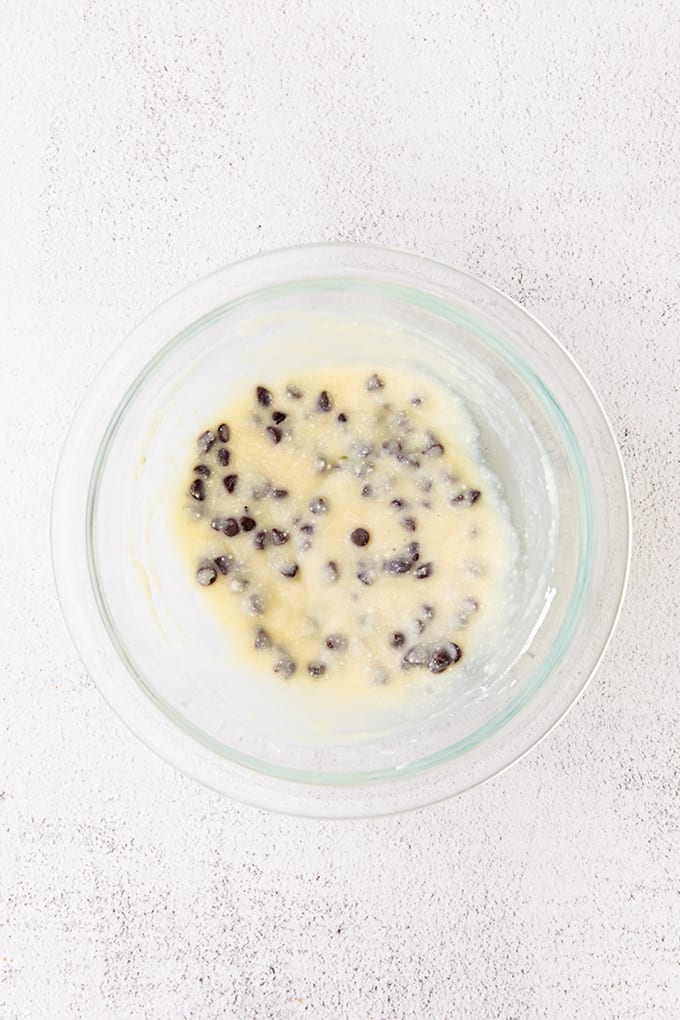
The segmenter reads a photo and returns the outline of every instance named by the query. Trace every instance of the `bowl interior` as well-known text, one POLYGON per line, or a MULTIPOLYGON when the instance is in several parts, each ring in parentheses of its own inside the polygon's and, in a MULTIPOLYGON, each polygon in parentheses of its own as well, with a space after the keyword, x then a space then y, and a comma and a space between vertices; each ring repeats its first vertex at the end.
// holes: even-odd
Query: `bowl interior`
POLYGON ((580 617, 590 575, 593 533, 591 484, 580 445, 557 398, 514 342, 515 325, 496 311, 392 281, 345 275, 298 280, 254 291, 211 310, 164 345, 131 383, 110 422, 98 452, 89 490, 87 521, 89 572, 101 616, 121 659, 142 689, 182 729, 218 755, 275 776, 318 782, 349 783, 414 773, 454 757, 487 740, 538 691, 566 653, 580 617), (361 714, 326 697, 304 698, 292 687, 247 674, 224 640, 217 619, 208 614, 177 547, 172 526, 174 502, 182 498, 186 450, 205 426, 243 387, 346 361, 369 365, 395 365, 434 377, 463 399, 478 428, 481 456, 499 481, 518 541, 511 598, 490 624, 485 647, 450 676, 418 684, 402 699, 365 707, 361 714))

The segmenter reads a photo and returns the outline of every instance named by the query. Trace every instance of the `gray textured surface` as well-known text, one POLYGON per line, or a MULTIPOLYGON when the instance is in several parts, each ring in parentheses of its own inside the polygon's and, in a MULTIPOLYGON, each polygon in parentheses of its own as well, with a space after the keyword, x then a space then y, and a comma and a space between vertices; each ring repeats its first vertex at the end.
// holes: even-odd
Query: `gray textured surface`
POLYGON ((678 917, 678 474, 677 395, 680 239, 680 14, 675 0, 540 3, 320 2, 8 2, 4 4, 0 80, 4 111, 0 240, 3 405, 1 414, 3 683, 0 692, 0 1017, 5 1018, 418 1018, 668 1018, 680 1016, 678 917), (50 577, 47 518, 55 460, 74 408, 101 361, 143 314, 181 284, 238 256, 295 242, 322 239, 364 240, 420 250, 473 271, 517 297, 556 331, 590 376, 611 416, 631 478, 636 528, 632 582, 621 625, 604 666, 569 718, 538 750, 500 779, 456 801, 409 816, 358 824, 300 822, 236 807, 175 774, 122 729, 85 675, 61 622, 50 577))

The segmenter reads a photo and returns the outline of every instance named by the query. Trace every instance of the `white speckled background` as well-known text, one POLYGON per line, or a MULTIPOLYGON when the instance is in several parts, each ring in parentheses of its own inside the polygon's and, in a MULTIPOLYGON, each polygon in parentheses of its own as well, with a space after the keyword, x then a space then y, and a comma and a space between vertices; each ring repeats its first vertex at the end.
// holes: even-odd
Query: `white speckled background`
POLYGON ((159 2, 148 0, 5 0, 1 32, 0 349, 2 380, 2 682, 0 696, 0 1018, 172 1019, 176 1018, 560 1020, 675 1018, 680 1014, 678 862, 680 705, 678 657, 678 367, 680 304, 680 8, 675 0, 478 0, 159 2), (47 520, 55 463, 73 410, 105 357, 145 312, 187 281, 240 256, 298 241, 356 239, 415 249, 458 265, 507 290, 553 328, 589 375, 611 415, 632 483, 636 536, 630 595, 605 665, 563 725, 510 773, 462 798, 416 814, 373 822, 337 823, 291 820, 232 805, 173 772, 123 729, 84 672, 61 621, 50 574, 47 520))

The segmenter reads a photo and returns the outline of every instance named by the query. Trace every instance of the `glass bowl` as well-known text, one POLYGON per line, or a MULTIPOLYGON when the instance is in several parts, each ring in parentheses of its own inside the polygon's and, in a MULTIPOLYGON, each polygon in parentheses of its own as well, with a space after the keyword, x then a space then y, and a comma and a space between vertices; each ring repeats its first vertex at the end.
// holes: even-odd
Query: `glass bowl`
POLYGON ((627 579, 630 551, 630 515, 627 488, 619 451, 601 406, 576 364, 545 328, 505 295, 461 271, 400 251, 345 244, 306 246, 264 254, 218 271, 172 297, 140 324, 112 356, 88 392, 65 443, 54 493, 52 527, 53 567, 64 615, 87 669, 114 710, 145 743, 182 772, 235 799, 283 812, 325 817, 378 815, 418 807, 470 788, 504 770, 544 737, 574 702, 599 664, 618 618, 627 579), (227 650, 175 548, 168 508, 181 485, 183 450, 239 389, 301 369, 339 363, 392 364, 431 375, 463 398, 479 431, 480 452, 501 486, 519 541, 515 604, 508 617, 504 644, 494 657, 474 661, 450 683, 426 683, 405 711, 368 714, 361 723, 313 707, 305 717, 300 691, 289 685, 267 686, 249 675, 227 650))

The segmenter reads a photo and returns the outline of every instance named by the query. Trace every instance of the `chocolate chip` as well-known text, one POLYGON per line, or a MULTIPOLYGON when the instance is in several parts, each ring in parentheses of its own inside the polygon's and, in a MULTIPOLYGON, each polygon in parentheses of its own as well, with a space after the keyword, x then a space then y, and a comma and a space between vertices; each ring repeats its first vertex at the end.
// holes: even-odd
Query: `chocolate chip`
POLYGON ((272 418, 275 424, 280 424, 287 418, 287 414, 281 411, 275 410, 272 414, 272 418))
POLYGON ((223 478, 223 482, 224 486, 228 493, 232 493, 235 491, 238 480, 238 474, 229 474, 223 478))
POLYGON ((402 557, 396 557, 388 560, 384 561, 383 568, 388 574, 395 575, 403 574, 409 572, 413 567, 413 563, 410 559, 402 557))
POLYGON ((433 457, 438 457, 442 456, 444 452, 444 448, 440 441, 436 437, 429 433, 427 437, 427 442, 421 453, 426 456, 433 457))
POLYGON ((269 543, 268 542, 269 537, 267 530, 260 530, 255 533, 253 540, 253 545, 256 550, 263 550, 269 543))
POLYGON ((346 413, 342 412, 337 416, 337 421, 341 423, 346 423, 348 419, 346 413))
POLYGON ((312 499, 309 504, 309 508, 312 513, 316 515, 322 514, 327 512, 328 508, 327 502, 324 498, 319 496, 312 499))
POLYGON ((216 439, 215 435, 211 430, 207 430, 199 437, 197 443, 199 452, 203 454, 208 452, 210 450, 216 439))
POLYGON ((218 517, 210 520, 210 527, 216 531, 223 532, 226 526, 226 519, 222 517, 218 517))
POLYGON ((418 579, 423 579, 428 577, 432 575, 433 571, 433 566, 432 562, 428 562, 417 567, 414 572, 414 576, 418 579))
POLYGON ((408 544, 407 549, 407 553, 413 562, 417 562, 420 557, 420 548, 419 543, 414 541, 408 544))
POLYGON ((430 605, 424 604, 422 607, 422 613, 426 620, 431 620, 434 616, 434 608, 430 605))
POLYGON ((294 563, 284 564, 280 569, 281 575, 287 578, 294 578, 298 574, 299 568, 298 564, 294 563))
POLYGON ((248 610, 254 615, 262 615, 264 611, 264 604, 262 598, 259 594, 252 594, 248 600, 248 610))
POLYGON ((233 537, 238 534, 240 529, 238 521, 234 518, 227 518, 224 524, 223 530, 224 534, 229 537, 233 537))
POLYGON ((355 444, 355 448, 360 458, 365 459, 373 452, 373 447, 371 443, 365 441, 355 444))
POLYGON ((388 456, 396 456, 400 455, 403 448, 402 442, 394 438, 383 441, 382 448, 388 456))
POLYGON ((300 531, 306 534, 313 534, 315 530, 314 525, 310 523, 305 523, 300 526, 300 531))
POLYGON ((192 481, 189 489, 189 493, 196 501, 203 501, 205 498, 205 486, 203 481, 201 478, 197 478, 192 481))
POLYGON ((363 584, 367 586, 373 585, 375 581, 375 575, 371 568, 364 564, 360 564, 360 568, 356 575, 358 580, 363 584))
POLYGON ((325 674, 326 670, 326 665, 320 662, 310 662, 307 666, 307 670, 310 675, 317 678, 325 674))
POLYGON ((303 395, 302 391, 297 387, 289 383, 286 390, 287 396, 291 399, 300 399, 303 395))
POLYGON ((274 672, 282 675, 286 679, 290 678, 296 671, 296 666, 293 660, 287 657, 288 658, 282 658, 276 661, 273 666, 274 672))
POLYGON ((287 543, 289 539, 289 535, 286 531, 274 528, 270 532, 272 544, 279 546, 287 543))
POLYGON ((369 498, 373 496, 373 487, 369 484, 367 484, 362 487, 361 494, 364 498, 365 497, 369 498))
POLYGON ((325 579, 330 582, 335 582, 339 576, 339 569, 335 561, 329 561, 325 566, 323 572, 325 579))
POLYGON ((397 462, 416 468, 420 468, 420 462, 417 457, 411 454, 401 453, 397 455, 397 462))
POLYGON ((202 564, 198 569, 196 573, 196 579, 201 586, 208 586, 214 583, 217 577, 217 572, 214 566, 210 564, 202 564))
POLYGON ((415 518, 409 516, 407 517, 402 517, 400 520, 400 524, 407 530, 412 532, 416 530, 417 526, 417 522, 415 518))
POLYGON ((256 387, 256 393, 257 401, 260 406, 267 407, 272 403, 272 394, 268 389, 261 385, 256 387))
POLYGON ((366 389, 369 391, 373 391, 381 389, 385 386, 384 382, 378 375, 374 373, 368 378, 366 385, 366 389))
POLYGON ((340 634, 332 634, 327 637, 325 643, 327 648, 331 650, 343 650, 346 646, 346 638, 340 634))
POLYGON ((229 449, 225 447, 221 447, 217 453, 217 459, 220 465, 224 466, 228 466, 230 462, 231 455, 229 449))
POLYGON ((432 650, 428 662, 428 669, 435 674, 439 674, 443 672, 458 661, 462 657, 462 652, 460 648, 457 644, 451 642, 444 646, 435 646, 432 650))
POLYGON ((248 516, 243 516, 240 520, 240 526, 244 532, 249 532, 253 530, 256 526, 256 521, 252 517, 248 516))
POLYGON ((364 547, 370 542, 370 533, 365 529, 360 527, 353 530, 350 536, 352 543, 359 547, 364 547))
POLYGON ((202 464, 198 464, 193 469, 196 474, 204 478, 207 478, 211 476, 211 469, 206 465, 202 464))
POLYGON ((272 643, 268 634, 262 627, 257 629, 254 644, 255 649, 267 649, 271 647, 272 643))
POLYGON ((316 404, 317 409, 322 412, 329 412, 332 408, 332 399, 327 391, 323 390, 318 396, 316 404))
POLYGON ((400 509, 404 508, 406 504, 404 500, 400 498, 395 498, 390 502, 391 507, 395 509, 400 509))
POLYGON ((267 436, 274 444, 278 444, 281 440, 282 436, 282 430, 276 426, 269 426, 264 430, 267 436))
POLYGON ((481 497, 481 491, 473 489, 464 491, 451 496, 450 501, 453 504, 459 504, 469 506, 476 502, 481 497))
POLYGON ((414 396, 411 400, 412 405, 417 407, 422 405, 422 400, 419 396, 414 396))
POLYGON ((221 555, 214 558, 214 562, 217 566, 221 574, 225 576, 228 575, 230 569, 231 563, 230 558, 224 555, 221 555))
POLYGON ((230 438, 230 427, 225 423, 223 423, 218 426, 217 432, 217 436, 219 441, 226 444, 230 438))
POLYGON ((401 660, 402 668, 407 669, 413 667, 424 666, 428 663, 430 656, 429 649, 423 644, 418 644, 411 647, 404 655, 401 660))
POLYGON ((289 494, 288 490, 284 488, 276 488, 272 490, 271 494, 273 498, 280 499, 287 498, 289 494))
POLYGON ((389 643, 391 647, 396 648, 403 646, 405 642, 405 635, 401 632, 393 632, 389 637, 389 643))

